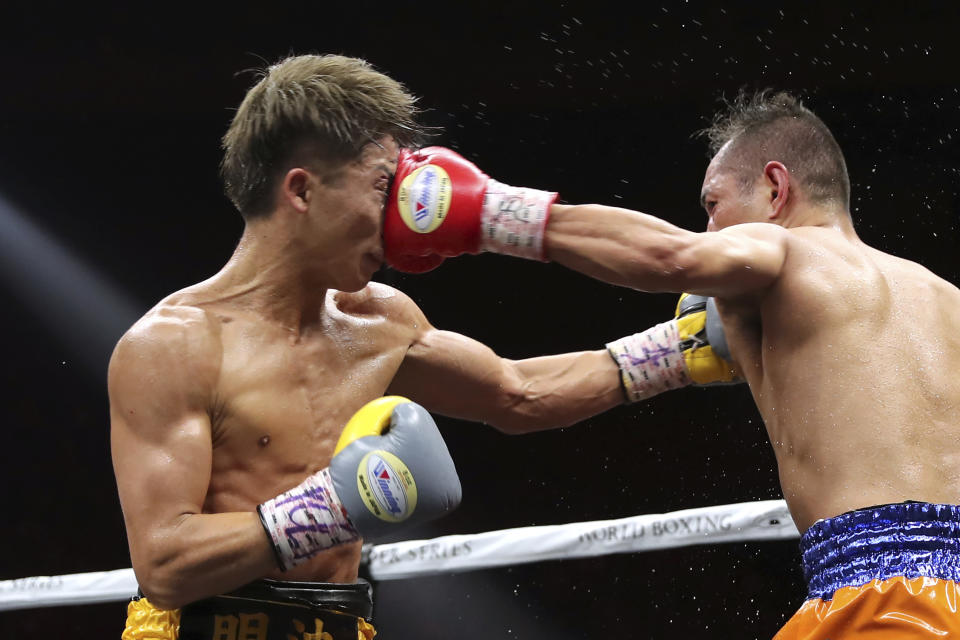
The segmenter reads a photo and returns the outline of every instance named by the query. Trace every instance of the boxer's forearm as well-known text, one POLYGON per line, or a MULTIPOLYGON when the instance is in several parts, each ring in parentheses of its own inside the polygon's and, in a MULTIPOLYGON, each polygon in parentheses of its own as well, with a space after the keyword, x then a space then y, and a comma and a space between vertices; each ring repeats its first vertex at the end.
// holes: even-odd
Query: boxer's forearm
POLYGON ((491 420, 491 424, 506 432, 522 433, 569 426, 624 403, 618 368, 606 349, 539 357, 508 362, 517 381, 514 401, 491 420))
POLYGON ((424 333, 409 351, 387 393, 409 397, 433 412, 452 417, 486 423, 508 433, 521 433, 571 425, 624 402, 617 366, 605 350, 587 351, 517 360, 502 358, 486 345, 456 333, 432 329, 424 333))
POLYGON ((175 524, 144 536, 142 540, 134 540, 131 546, 135 572, 143 592, 155 606, 166 609, 178 608, 190 602, 226 592, 263 577, 276 569, 277 561, 256 511, 214 514, 185 514, 175 524))
POLYGON ((646 291, 682 291, 687 289, 690 267, 690 246, 697 234, 684 230, 653 216, 629 210, 597 205, 554 205, 551 209, 545 237, 546 254, 548 259, 597 279, 613 284, 646 291))
POLYGON ((625 399, 620 383, 619 370, 609 353, 605 350, 577 352, 519 360, 510 360, 498 357, 491 351, 477 350, 469 362, 464 364, 460 372, 449 370, 446 375, 433 381, 434 392, 418 393, 417 398, 441 414, 488 424, 505 433, 518 434, 570 426, 623 403, 625 399))

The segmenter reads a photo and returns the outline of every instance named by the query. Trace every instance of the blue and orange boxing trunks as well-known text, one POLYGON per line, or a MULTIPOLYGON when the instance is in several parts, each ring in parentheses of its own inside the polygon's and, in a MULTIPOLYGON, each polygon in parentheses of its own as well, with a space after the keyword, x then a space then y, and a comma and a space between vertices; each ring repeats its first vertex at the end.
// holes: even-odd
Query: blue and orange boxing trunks
POLYGON ((369 621, 372 614, 372 595, 369 583, 339 584, 263 580, 246 586, 231 593, 202 600, 176 610, 159 610, 143 597, 129 602, 127 620, 121 640, 371 640, 376 633, 369 621))
POLYGON ((808 599, 776 636, 774 640, 844 640, 849 639, 896 640, 960 638, 960 617, 958 610, 960 591, 960 506, 910 502, 904 502, 857 510, 817 522, 804 533, 800 544, 808 587, 808 599))

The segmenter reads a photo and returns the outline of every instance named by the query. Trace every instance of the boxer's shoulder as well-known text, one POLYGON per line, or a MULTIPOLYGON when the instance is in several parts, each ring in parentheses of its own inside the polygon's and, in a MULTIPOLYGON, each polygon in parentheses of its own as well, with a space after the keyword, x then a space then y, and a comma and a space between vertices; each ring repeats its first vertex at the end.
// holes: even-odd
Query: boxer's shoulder
POLYGON ((345 311, 349 310, 377 312, 388 310, 397 303, 396 298, 402 295, 398 290, 388 285, 372 281, 358 291, 352 292, 331 289, 328 293, 328 297, 332 299, 338 308, 345 311))
POLYGON ((792 234, 793 229, 788 229, 776 224, 760 222, 747 222, 726 227, 716 232, 699 234, 709 248, 716 249, 714 243, 718 243, 723 255, 729 256, 739 265, 747 256, 751 256, 754 265, 766 265, 767 270, 780 270, 798 240, 792 234))
POLYGON ((125 334, 120 341, 137 344, 147 344, 160 341, 169 347, 179 344, 196 347, 218 338, 221 329, 222 319, 218 313, 181 297, 175 295, 162 300, 137 321, 125 334))
POLYGON ((198 391, 204 387, 202 380, 213 381, 216 377, 222 356, 221 321, 213 312, 200 307, 186 304, 175 298, 168 298, 156 305, 142 317, 120 338, 111 358, 109 370, 110 386, 114 388, 126 381, 134 381, 153 376, 160 381, 181 380, 197 386, 198 391))
POLYGON ((352 293, 337 291, 331 293, 332 300, 339 311, 353 315, 362 316, 373 316, 380 317, 391 322, 412 326, 422 319, 423 315, 416 303, 406 294, 390 286, 381 283, 371 282, 363 289, 352 293))

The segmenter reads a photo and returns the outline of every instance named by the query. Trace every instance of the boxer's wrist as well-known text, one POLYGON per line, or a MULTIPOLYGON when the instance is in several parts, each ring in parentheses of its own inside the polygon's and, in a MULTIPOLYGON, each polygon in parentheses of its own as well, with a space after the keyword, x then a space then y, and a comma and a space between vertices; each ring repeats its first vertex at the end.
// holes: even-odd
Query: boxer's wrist
POLYGON ((521 187, 515 187, 490 179, 487 183, 484 195, 481 219, 481 250, 541 261, 545 260, 544 235, 549 216, 550 207, 557 198, 557 193, 521 187))
POLYGON ((361 537, 352 524, 335 490, 329 469, 325 468, 309 477, 296 487, 258 506, 257 510, 262 524, 272 544, 280 569, 284 571, 307 560, 322 551, 338 545, 357 540, 361 537))
POLYGON ((676 319, 655 326, 643 332, 621 338, 606 345, 608 351, 620 370, 622 387, 628 403, 636 402, 659 394, 668 390, 687 386, 692 383, 686 367, 676 319))

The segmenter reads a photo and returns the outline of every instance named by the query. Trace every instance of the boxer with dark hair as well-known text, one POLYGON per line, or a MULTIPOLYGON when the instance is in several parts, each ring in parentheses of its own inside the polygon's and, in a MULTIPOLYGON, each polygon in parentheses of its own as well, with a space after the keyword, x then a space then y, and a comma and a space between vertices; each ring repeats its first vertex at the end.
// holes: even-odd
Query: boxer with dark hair
MULTIPOLYGON (((715 297, 734 362, 751 388, 777 458, 782 491, 799 531, 810 597, 777 638, 907 638, 960 636, 956 604, 960 596, 960 510, 957 485, 960 480, 960 377, 960 290, 921 266, 867 246, 856 234, 849 210, 850 183, 841 149, 824 123, 790 94, 764 92, 735 99, 707 131, 714 151, 699 196, 708 217, 706 234, 687 231, 656 217, 623 209, 595 205, 557 206, 548 193, 498 184, 449 150, 435 148, 402 154, 395 196, 386 225, 388 260, 402 268, 412 258, 435 261, 464 252, 492 251, 557 262, 604 281, 644 291, 687 291, 715 297), (405 176, 428 165, 450 172, 456 195, 448 210, 420 213, 421 220, 442 213, 443 221, 428 232, 409 226, 404 215, 405 176)), ((631 376, 650 347, 642 339, 615 343, 620 366, 631 376)))

